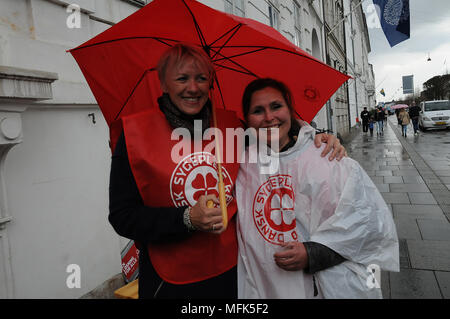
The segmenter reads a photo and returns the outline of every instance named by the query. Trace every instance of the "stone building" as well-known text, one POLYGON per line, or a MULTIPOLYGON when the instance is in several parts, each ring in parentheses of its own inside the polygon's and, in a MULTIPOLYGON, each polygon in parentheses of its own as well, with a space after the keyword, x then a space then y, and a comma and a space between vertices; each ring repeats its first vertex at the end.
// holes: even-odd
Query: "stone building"
POLYGON ((354 78, 348 81, 350 119, 350 128, 356 128, 361 112, 365 106, 368 110, 375 107, 375 96, 374 75, 372 65, 368 63, 368 55, 371 50, 366 20, 360 0, 344 0, 344 11, 347 17, 345 23, 346 33, 347 73, 354 78))
POLYGON ((108 223, 108 190, 110 159, 107 127, 94 98, 73 58, 66 50, 73 48, 116 23, 141 7, 144 1, 100 0, 93 1, 27 0, 1 0, 0 6, 0 180, 1 209, 0 214, 0 298, 77 298, 92 290, 106 280, 121 272, 120 251, 123 244, 108 223), (80 285, 69 286, 67 280, 76 275, 80 271, 80 285), (79 7, 70 5, 78 2, 79 7))
MULTIPOLYGON (((332 67, 344 73, 347 71, 346 64, 346 51, 344 17, 344 13, 343 0, 324 0, 323 3, 324 28, 326 52, 326 63, 332 67)), ((350 124, 347 83, 345 83, 338 89, 328 102, 330 106, 331 119, 330 124, 331 128, 335 134, 343 138, 349 133, 350 124)))

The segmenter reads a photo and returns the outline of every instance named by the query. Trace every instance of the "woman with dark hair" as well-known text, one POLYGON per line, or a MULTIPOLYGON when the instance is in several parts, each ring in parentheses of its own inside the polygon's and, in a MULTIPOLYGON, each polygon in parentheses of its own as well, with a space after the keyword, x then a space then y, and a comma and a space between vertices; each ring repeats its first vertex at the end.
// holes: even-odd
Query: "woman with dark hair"
MULTIPOLYGON (((211 126, 211 104, 209 94, 214 76, 214 69, 209 58, 202 49, 186 44, 177 44, 167 50, 158 63, 158 74, 164 94, 147 111, 122 118, 123 132, 115 147, 112 158, 110 181, 110 208, 109 221, 119 235, 133 240, 139 245, 139 298, 235 298, 237 294, 236 266, 237 260, 237 246, 235 220, 236 204, 232 191, 240 163, 223 163, 223 169, 227 172, 228 192, 228 226, 225 230, 220 208, 207 206, 208 200, 218 203, 216 187, 217 174, 212 163, 215 159, 213 154, 205 152, 200 154, 193 152, 177 162, 170 156, 177 142, 170 138, 175 128, 186 128, 194 138, 194 120, 201 120, 201 134, 211 126)), ((227 127, 235 128, 242 125, 233 111, 217 110, 218 128, 224 131, 227 127)), ((342 156, 345 150, 333 136, 317 137, 318 145, 323 138, 342 156)), ((200 140, 203 149, 208 141, 200 140)), ((190 147, 194 141, 185 141, 190 147)))
MULTIPOLYGON (((368 266, 391 271, 399 271, 398 241, 395 226, 390 211, 376 187, 358 163, 351 159, 330 162, 320 156, 321 150, 313 146, 315 131, 308 124, 295 118, 292 98, 289 90, 283 83, 273 79, 258 79, 248 85, 243 95, 243 111, 248 127, 255 128, 258 138, 264 138, 273 153, 269 157, 278 169, 270 174, 261 173, 265 163, 245 161, 241 165, 236 184, 236 198, 239 209, 237 221, 239 251, 238 268, 238 298, 381 298, 381 289, 372 289, 366 283, 369 277, 368 266)), ((244 158, 257 158, 261 151, 256 143, 247 148, 244 158)))

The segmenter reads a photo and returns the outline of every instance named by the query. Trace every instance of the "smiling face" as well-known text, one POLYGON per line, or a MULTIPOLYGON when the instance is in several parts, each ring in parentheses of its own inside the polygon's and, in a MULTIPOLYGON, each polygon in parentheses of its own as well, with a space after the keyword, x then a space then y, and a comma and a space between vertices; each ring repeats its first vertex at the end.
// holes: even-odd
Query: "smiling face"
POLYGON ((160 84, 164 93, 168 93, 171 100, 178 108, 182 112, 189 115, 193 115, 198 114, 206 103, 208 99, 210 84, 210 76, 207 69, 200 66, 200 63, 196 63, 194 59, 191 58, 178 65, 169 65, 165 76, 165 80, 160 84))
POLYGON ((266 87, 253 93, 251 97, 249 110, 246 118, 248 126, 258 129, 264 128, 268 129, 267 138, 268 143, 270 146, 276 135, 270 134, 270 129, 279 129, 279 149, 282 149, 290 140, 288 133, 291 127, 291 112, 281 92, 271 87, 266 87))

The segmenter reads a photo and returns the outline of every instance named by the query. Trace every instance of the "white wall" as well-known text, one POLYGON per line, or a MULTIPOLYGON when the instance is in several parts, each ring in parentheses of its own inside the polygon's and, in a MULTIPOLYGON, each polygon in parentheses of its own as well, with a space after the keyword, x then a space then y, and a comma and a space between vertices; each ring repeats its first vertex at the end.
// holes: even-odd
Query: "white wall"
POLYGON ((93 289, 103 281, 120 272, 120 245, 114 232, 107 222, 108 208, 108 179, 110 162, 107 127, 97 108, 59 109, 52 108, 46 109, 30 109, 22 115, 23 143, 16 146, 10 151, 5 163, 7 188, 10 210, 13 216, 13 220, 8 227, 16 298, 67 298, 78 297, 93 289), (69 289, 66 285, 66 269, 69 264, 78 264, 81 269, 81 289, 69 289), (88 113, 95 113, 97 123, 93 124, 88 113))
POLYGON ((74 59, 66 50, 77 46, 111 26, 103 21, 118 22, 139 8, 125 1, 113 0, 77 1, 83 9, 91 13, 92 20, 84 11, 81 15, 81 29, 69 29, 66 24, 67 14, 65 3, 69 4, 74 1, 16 0, 0 0, 0 65, 57 73, 59 78, 52 85, 54 99, 27 104, 27 109, 22 115, 23 142, 13 147, 6 157, 5 168, 5 178, 9 212, 13 219, 6 226, 10 255, 12 272, 13 293, 8 293, 15 298, 78 298, 114 275, 121 272, 120 251, 126 241, 118 237, 108 222, 108 192, 110 161, 109 139, 107 126, 92 94, 74 59), (68 289, 66 267, 70 264, 78 264, 81 269, 81 288, 68 289), (96 124, 92 123, 89 113, 95 113, 96 124))

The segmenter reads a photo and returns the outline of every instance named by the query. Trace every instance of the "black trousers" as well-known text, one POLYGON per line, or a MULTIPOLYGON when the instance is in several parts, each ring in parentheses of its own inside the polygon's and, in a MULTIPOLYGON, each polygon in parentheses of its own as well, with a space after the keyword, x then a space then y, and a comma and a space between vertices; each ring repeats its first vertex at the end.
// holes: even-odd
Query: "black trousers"
POLYGON ((190 284, 178 285, 173 284, 163 281, 156 272, 148 257, 147 249, 140 249, 139 260, 139 299, 203 299, 237 299, 237 268, 236 266, 221 275, 202 281, 190 284))
POLYGON ((369 123, 370 122, 366 121, 363 120, 362 124, 363 128, 363 132, 367 132, 368 130, 369 123))
POLYGON ((216 277, 203 281, 190 284, 180 285, 176 285, 164 282, 160 288, 155 298, 160 299, 233 299, 237 299, 237 267, 235 266, 230 270, 216 277))

